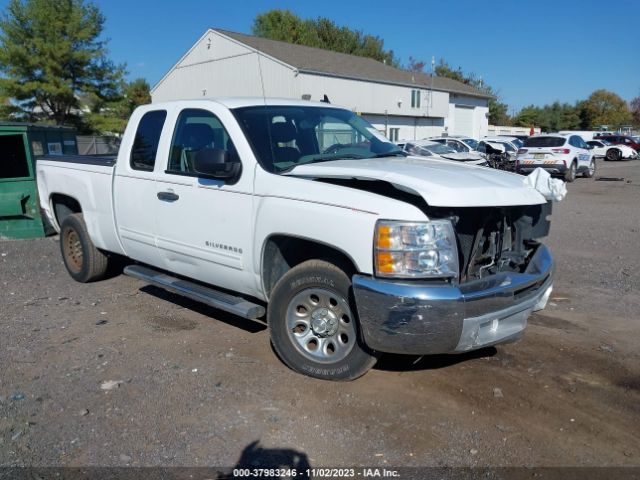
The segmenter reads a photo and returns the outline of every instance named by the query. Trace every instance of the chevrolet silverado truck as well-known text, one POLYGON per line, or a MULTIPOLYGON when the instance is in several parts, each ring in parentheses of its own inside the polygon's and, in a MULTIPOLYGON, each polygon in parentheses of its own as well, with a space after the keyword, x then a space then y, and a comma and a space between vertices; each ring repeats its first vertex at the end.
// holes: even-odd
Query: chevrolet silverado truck
POLYGON ((523 334, 530 312, 544 308, 552 289, 554 265, 549 249, 539 241, 548 234, 551 205, 539 191, 523 184, 522 176, 452 161, 408 156, 354 112, 328 104, 290 99, 206 99, 153 104, 137 108, 129 121, 117 157, 59 156, 42 158, 36 163, 41 207, 60 234, 61 254, 69 274, 80 283, 102 279, 111 261, 122 256, 131 260, 123 272, 156 286, 249 319, 266 318, 273 347, 283 362, 295 371, 321 379, 352 380, 368 372, 382 352, 418 355, 462 352, 516 340, 523 334))

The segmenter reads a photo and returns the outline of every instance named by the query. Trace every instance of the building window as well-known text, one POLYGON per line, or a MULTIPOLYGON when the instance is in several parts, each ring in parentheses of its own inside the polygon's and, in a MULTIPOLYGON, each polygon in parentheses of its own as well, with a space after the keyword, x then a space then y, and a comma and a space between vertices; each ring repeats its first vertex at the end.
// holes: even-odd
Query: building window
POLYGON ((399 139, 399 128, 389 128, 389 140, 392 142, 397 142, 399 139))
POLYGON ((411 107, 414 108, 420 108, 421 106, 421 95, 420 90, 412 90, 411 101, 411 107))

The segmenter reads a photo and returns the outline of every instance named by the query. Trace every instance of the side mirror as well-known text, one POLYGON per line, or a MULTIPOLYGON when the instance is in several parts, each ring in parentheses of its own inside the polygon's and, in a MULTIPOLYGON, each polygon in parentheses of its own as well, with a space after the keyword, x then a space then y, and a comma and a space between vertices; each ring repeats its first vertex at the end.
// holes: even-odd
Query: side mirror
POLYGON ((232 158, 227 151, 213 148, 206 148, 197 152, 194 159, 194 170, 201 176, 206 178, 221 179, 229 179, 237 177, 240 174, 242 165, 240 161, 232 158))

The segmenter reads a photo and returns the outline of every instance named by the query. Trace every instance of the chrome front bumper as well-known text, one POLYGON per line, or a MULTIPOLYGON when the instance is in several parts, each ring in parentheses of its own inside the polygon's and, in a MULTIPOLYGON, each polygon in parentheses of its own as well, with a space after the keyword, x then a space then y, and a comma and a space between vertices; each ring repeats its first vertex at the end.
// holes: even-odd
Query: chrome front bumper
POLYGON ((404 282, 383 280, 361 275, 353 275, 353 287, 364 341, 371 349, 382 352, 409 354, 432 354, 462 352, 518 339, 526 328, 528 316, 534 311, 544 308, 551 293, 554 269, 553 259, 547 247, 540 244, 524 273, 503 272, 492 276, 460 285, 404 282))

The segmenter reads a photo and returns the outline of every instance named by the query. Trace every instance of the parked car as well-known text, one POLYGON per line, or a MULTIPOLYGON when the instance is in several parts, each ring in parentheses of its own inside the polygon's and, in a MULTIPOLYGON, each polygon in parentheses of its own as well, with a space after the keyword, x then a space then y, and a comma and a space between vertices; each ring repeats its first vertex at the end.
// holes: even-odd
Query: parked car
POLYGON ((603 135, 598 137, 595 139, 601 140, 605 140, 612 144, 617 145, 625 145, 632 148, 637 152, 640 151, 640 142, 633 139, 633 137, 625 135, 603 135))
POLYGON ((486 157, 490 167, 502 170, 513 171, 515 170, 515 163, 518 147, 513 142, 503 137, 485 137, 479 141, 478 151, 486 157))
POLYGON ((505 138, 517 147, 518 149, 522 147, 524 140, 520 138, 515 136, 510 136, 500 135, 496 138, 505 138))
POLYGON ((79 283, 102 279, 113 257, 124 256, 136 261, 123 272, 159 287, 249 319, 266 318, 273 347, 283 362, 295 371, 324 380, 352 380, 369 371, 382 351, 417 355, 466 351, 511 341, 522 335, 531 312, 544 308, 552 290, 554 266, 552 256, 540 239, 548 235, 551 207, 542 193, 516 175, 465 164, 407 156, 356 113, 321 102, 262 99, 207 99, 159 103, 136 108, 127 126, 116 158, 48 156, 36 162, 41 207, 60 234, 60 251, 68 272, 79 283))
POLYGON ((432 137, 425 139, 435 142, 448 146, 452 148, 458 152, 467 152, 477 151, 479 141, 470 137, 460 136, 447 136, 445 137, 432 137))
POLYGON ((509 157, 510 161, 515 162, 518 150, 522 144, 517 138, 513 137, 501 137, 503 136, 491 137, 487 136, 479 141, 478 151, 483 152, 483 154, 486 149, 486 144, 492 145, 493 144, 498 144, 502 146, 509 157))
POLYGON ((553 175, 562 175, 567 182, 573 182, 578 174, 590 178, 594 176, 596 169, 595 157, 589 147, 579 135, 544 134, 530 137, 525 141, 523 147, 519 149, 516 161, 516 173, 528 173, 538 168, 542 168, 553 175))
POLYGON ((483 166, 488 166, 487 159, 479 153, 474 151, 468 152, 459 152, 448 146, 440 143, 428 140, 418 140, 405 143, 403 148, 408 154, 435 159, 441 158, 442 159, 461 162, 468 164, 483 166))
POLYGON ((615 161, 623 159, 634 159, 638 158, 638 153, 632 147, 625 145, 614 145, 603 139, 598 140, 594 140, 586 142, 592 149, 594 156, 602 158, 606 160, 615 161))

